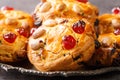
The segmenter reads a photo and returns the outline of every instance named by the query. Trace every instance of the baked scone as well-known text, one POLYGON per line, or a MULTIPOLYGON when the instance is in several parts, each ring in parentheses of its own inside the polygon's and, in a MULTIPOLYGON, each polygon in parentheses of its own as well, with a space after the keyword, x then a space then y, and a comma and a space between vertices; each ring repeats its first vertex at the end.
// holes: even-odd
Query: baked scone
POLYGON ((89 63, 89 65, 94 66, 100 67, 105 66, 120 65, 120 14, 101 14, 103 15, 99 16, 99 20, 98 33, 99 34, 98 41, 96 41, 96 44, 97 48, 95 53, 91 59, 89 63))
POLYGON ((14 10, 13 8, 6 6, 4 7, 2 7, 0 11, 0 62, 14 62, 22 60, 22 59, 27 58, 27 44, 30 31, 30 27, 31 29, 33 25, 33 18, 27 13, 22 11, 14 10))
POLYGON ((95 46, 94 41, 96 37, 95 31, 93 26, 97 16, 98 16, 98 11, 96 7, 92 5, 88 2, 84 3, 80 2, 77 0, 43 0, 36 8, 34 14, 35 23, 36 27, 38 27, 29 39, 28 46, 28 57, 30 61, 38 70, 43 71, 56 71, 65 70, 63 71, 72 70, 76 70, 81 69, 84 65, 84 63, 88 61, 91 57, 92 56, 95 49, 95 46))

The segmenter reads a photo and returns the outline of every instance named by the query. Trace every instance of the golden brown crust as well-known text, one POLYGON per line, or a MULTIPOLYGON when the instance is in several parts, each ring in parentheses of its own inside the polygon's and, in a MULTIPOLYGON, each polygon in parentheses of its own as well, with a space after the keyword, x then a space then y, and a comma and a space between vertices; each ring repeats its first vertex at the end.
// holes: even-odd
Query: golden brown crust
POLYGON ((98 41, 99 41, 101 46, 97 49, 96 50, 96 51, 89 63, 90 65, 95 66, 108 66, 115 65, 119 65, 120 61, 119 62, 120 56, 119 57, 120 53, 120 31, 119 33, 120 29, 120 15, 118 14, 119 15, 115 14, 104 14, 100 16, 99 17, 99 23, 98 30, 99 34, 98 41))
POLYGON ((21 11, 13 10, 1 10, 0 13, 0 62, 15 62, 23 59, 27 57, 26 55, 27 53, 26 49, 29 33, 30 28, 33 26, 33 21, 30 15, 27 13, 21 11), (24 32, 25 30, 26 34, 24 34, 24 32), (12 41, 13 39, 14 41, 12 41), (14 39, 15 37, 15 40, 14 39))
POLYGON ((32 35, 29 39, 28 48, 28 57, 30 61, 38 70, 43 71, 48 71, 67 70, 76 70, 81 69, 84 65, 84 63, 88 61, 91 57, 95 49, 94 38, 95 40, 95 33, 93 25, 98 13, 96 8, 89 3, 86 4, 78 2, 74 0, 47 0, 44 2, 39 4, 36 8, 34 13, 35 21, 41 20, 42 24, 39 27, 32 35), (69 35, 70 35, 75 39, 76 43, 76 45, 72 48, 68 50, 69 49, 64 48, 64 47, 62 43, 64 36, 69 35), (72 28, 73 24, 79 22, 80 25, 82 20, 85 24, 84 31, 84 32, 80 34, 76 33, 72 28))
POLYGON ((41 20, 45 21, 43 20, 49 19, 47 18, 53 19, 57 17, 66 18, 75 19, 88 18, 86 19, 94 22, 94 19, 96 19, 96 15, 100 14, 99 13, 97 8, 93 5, 91 5, 88 1, 86 4, 79 2, 76 0, 47 0, 44 2, 42 2, 37 5, 34 12, 38 18, 39 17, 41 20))

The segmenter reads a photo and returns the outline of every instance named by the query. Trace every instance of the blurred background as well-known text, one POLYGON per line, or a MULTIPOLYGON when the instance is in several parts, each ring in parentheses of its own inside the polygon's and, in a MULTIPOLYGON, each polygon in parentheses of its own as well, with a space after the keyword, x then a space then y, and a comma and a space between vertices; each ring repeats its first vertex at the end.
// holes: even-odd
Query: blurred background
MULTIPOLYGON (((7 5, 10 6, 14 7, 16 9, 25 11, 31 13, 34 9, 36 5, 41 1, 39 0, 0 0, 0 7, 7 5)), ((116 6, 120 6, 120 0, 89 0, 91 3, 95 5, 99 8, 100 14, 105 13, 111 13, 111 9, 116 6)))
POLYGON ((40 1, 41 0, 0 0, 0 7, 5 6, 9 6, 13 7, 18 10, 22 10, 26 12, 32 13, 33 12, 35 7, 40 1))
POLYGON ((99 8, 100 14, 105 13, 111 13, 111 9, 117 6, 120 6, 120 0, 89 0, 91 3, 95 5, 99 8))

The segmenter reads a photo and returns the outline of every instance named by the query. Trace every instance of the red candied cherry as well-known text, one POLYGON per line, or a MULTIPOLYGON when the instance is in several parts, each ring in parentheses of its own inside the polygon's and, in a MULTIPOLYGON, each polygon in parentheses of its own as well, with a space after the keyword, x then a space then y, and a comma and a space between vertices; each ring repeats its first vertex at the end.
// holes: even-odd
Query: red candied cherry
POLYGON ((82 34, 84 32, 85 28, 85 22, 81 20, 77 21, 79 22, 74 23, 72 27, 73 31, 79 34, 82 34))
POLYGON ((67 36, 64 36, 62 40, 62 44, 65 49, 69 50, 73 48, 74 48, 75 44, 76 46, 76 41, 73 36, 69 35, 65 35, 67 36))
POLYGON ((33 27, 30 31, 30 35, 32 35, 35 31, 37 28, 38 27, 33 27))
POLYGON ((120 28, 116 28, 118 29, 115 29, 114 34, 116 35, 120 35, 120 28))
POLYGON ((25 37, 29 37, 29 31, 21 27, 21 28, 16 29, 19 34, 25 37))
POLYGON ((76 0, 80 2, 86 3, 89 1, 87 0, 76 0))
POLYGON ((120 7, 115 7, 112 9, 112 13, 117 14, 119 14, 120 12, 120 7))
POLYGON ((15 9, 9 6, 4 6, 0 9, 3 10, 13 10, 15 9))
POLYGON ((10 43, 12 43, 16 40, 17 36, 16 34, 12 33, 8 33, 3 35, 4 40, 5 40, 10 43))

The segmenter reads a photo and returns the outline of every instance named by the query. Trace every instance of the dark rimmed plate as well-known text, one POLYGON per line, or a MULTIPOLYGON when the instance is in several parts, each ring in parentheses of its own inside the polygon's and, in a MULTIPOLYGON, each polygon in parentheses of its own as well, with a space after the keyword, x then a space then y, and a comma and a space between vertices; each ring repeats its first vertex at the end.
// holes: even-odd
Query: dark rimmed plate
MULTIPOLYGON (((23 74, 27 74, 41 76, 62 76, 66 77, 71 76, 89 76, 98 75, 111 72, 116 71, 120 71, 120 67, 109 67, 96 69, 92 70, 80 71, 66 71, 68 72, 63 71, 49 72, 42 72, 35 70, 33 66, 31 64, 23 66, 19 66, 7 64, 1 63, 0 64, 1 69, 2 69, 8 72, 13 72, 13 71, 22 73, 23 74)), ((0 4, 1 2, 0 7, 4 5, 8 5, 13 6, 17 9, 23 10, 27 12, 30 12, 34 10, 35 6, 39 1, 39 0, 14 0, 10 1, 12 0, 0 0, 0 4), (25 4, 25 6, 23 6, 23 1, 25 4), (33 4, 30 4, 31 3, 33 4)), ((99 9, 101 14, 104 13, 110 13, 112 8, 115 6, 119 6, 119 0, 90 0, 90 2, 96 5, 99 9)))
POLYGON ((60 76, 64 77, 75 76, 91 76, 98 75, 111 72, 114 71, 120 71, 120 67, 109 67, 96 69, 92 70, 88 70, 74 71, 61 71, 47 72, 41 72, 37 70, 35 70, 33 66, 32 68, 30 64, 30 67, 27 66, 27 68, 22 66, 23 67, 19 66, 21 67, 18 66, 16 67, 12 65, 1 63, 0 62, 0 67, 4 70, 8 72, 13 72, 13 71, 22 73, 23 74, 35 75, 40 76, 45 76, 43 77, 48 76, 52 77, 55 76, 60 76))

